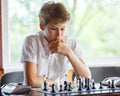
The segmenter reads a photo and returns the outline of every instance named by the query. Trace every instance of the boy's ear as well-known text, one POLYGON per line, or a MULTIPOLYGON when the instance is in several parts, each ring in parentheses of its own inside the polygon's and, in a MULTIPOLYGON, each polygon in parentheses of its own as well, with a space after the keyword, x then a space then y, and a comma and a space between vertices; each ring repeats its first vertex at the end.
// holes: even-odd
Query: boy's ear
POLYGON ((42 23, 40 23, 39 26, 42 31, 44 31, 44 24, 42 23))

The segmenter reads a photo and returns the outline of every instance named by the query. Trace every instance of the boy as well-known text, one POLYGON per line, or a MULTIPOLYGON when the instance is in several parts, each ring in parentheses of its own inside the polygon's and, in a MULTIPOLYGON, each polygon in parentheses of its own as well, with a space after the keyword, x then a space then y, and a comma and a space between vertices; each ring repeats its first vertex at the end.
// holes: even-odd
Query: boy
POLYGON ((90 78, 91 76, 90 70, 89 69, 85 64, 82 58, 81 53, 79 46, 76 41, 64 35, 65 30, 67 23, 70 19, 70 15, 63 4, 61 3, 56 3, 51 1, 44 4, 41 9, 39 14, 40 28, 43 31, 41 31, 35 35, 32 35, 27 37, 23 46, 22 57, 21 61, 24 63, 24 67, 25 79, 26 84, 31 86, 32 87, 41 87, 42 83, 44 79, 43 75, 45 75, 47 77, 47 81, 51 86, 59 77, 59 80, 62 80, 70 69, 72 68, 74 71, 77 77, 81 76, 82 77, 90 78))

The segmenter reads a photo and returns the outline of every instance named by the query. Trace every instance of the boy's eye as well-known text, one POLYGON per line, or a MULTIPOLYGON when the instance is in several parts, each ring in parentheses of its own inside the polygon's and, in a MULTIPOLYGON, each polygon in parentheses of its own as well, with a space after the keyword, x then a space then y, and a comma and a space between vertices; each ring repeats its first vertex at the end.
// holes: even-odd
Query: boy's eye
POLYGON ((51 28, 52 30, 56 30, 56 28, 51 28))

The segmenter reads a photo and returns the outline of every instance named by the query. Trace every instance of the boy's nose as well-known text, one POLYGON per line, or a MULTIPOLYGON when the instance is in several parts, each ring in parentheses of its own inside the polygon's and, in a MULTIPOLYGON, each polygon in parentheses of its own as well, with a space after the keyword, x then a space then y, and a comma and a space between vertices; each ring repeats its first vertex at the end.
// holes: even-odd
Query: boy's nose
POLYGON ((62 31, 58 30, 57 35, 59 38, 61 36, 61 32, 62 31))

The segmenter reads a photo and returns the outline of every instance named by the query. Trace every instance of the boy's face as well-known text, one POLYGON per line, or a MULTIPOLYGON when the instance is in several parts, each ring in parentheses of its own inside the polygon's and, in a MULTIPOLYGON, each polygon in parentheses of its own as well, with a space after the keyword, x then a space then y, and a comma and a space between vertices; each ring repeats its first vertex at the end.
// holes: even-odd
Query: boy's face
POLYGON ((62 38, 63 37, 66 26, 66 23, 57 23, 56 25, 55 21, 51 21, 53 22, 49 22, 43 29, 46 39, 50 42, 57 39, 58 38, 62 38))

